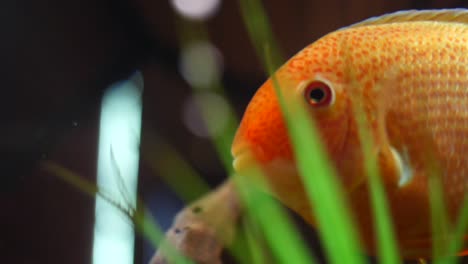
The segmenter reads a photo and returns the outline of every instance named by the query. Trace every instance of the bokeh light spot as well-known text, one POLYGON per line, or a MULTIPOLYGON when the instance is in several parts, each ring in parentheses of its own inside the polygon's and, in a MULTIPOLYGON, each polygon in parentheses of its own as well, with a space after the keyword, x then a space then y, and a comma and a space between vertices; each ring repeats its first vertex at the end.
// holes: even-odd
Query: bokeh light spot
POLYGON ((171 2, 176 11, 185 17, 190 19, 197 20, 204 20, 209 18, 214 15, 219 8, 221 0, 172 0, 171 2))
POLYGON ((184 123, 191 132, 197 136, 206 138, 218 135, 224 131, 229 123, 229 110, 227 101, 221 96, 214 93, 203 93, 201 94, 197 94, 189 98, 185 103, 183 110, 183 119, 184 123))
POLYGON ((211 87, 220 80, 220 78, 223 68, 222 57, 219 51, 211 44, 207 42, 203 42, 194 42, 185 47, 182 51, 180 59, 180 71, 184 79, 192 86, 199 89, 207 89, 211 87))

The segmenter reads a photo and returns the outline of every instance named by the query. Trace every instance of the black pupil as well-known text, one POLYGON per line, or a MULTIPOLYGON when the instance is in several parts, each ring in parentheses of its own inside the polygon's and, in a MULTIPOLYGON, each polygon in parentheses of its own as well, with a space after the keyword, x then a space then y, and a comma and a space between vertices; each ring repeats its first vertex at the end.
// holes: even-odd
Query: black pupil
POLYGON ((317 103, 323 100, 325 96, 325 92, 321 88, 317 87, 317 88, 312 89, 309 94, 309 97, 313 102, 317 103))

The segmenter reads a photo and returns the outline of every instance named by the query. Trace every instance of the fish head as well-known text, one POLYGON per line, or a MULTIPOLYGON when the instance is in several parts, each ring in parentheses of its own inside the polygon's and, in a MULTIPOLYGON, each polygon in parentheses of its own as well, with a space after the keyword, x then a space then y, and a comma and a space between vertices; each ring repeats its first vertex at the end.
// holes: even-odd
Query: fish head
MULTIPOLYGON (((300 184, 295 161, 294 153, 288 131, 287 124, 280 102, 281 97, 287 105, 305 106, 309 118, 316 126, 320 140, 331 159, 339 159, 347 137, 350 114, 348 95, 345 88, 345 76, 342 69, 343 63, 338 58, 338 51, 336 45, 328 45, 322 42, 317 42, 307 47, 289 60, 269 79, 259 88, 248 105, 236 134, 232 147, 234 169, 239 172, 255 164, 259 166, 273 185, 291 185, 295 179, 300 184), (278 88, 282 97, 277 94, 278 88)), ((289 114, 294 115, 294 111, 289 114)))

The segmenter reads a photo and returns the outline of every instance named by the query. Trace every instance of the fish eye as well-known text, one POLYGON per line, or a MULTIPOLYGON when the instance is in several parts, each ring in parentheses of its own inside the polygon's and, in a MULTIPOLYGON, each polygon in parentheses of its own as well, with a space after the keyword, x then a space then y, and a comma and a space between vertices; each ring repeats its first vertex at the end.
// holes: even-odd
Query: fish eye
POLYGON ((304 91, 304 95, 306 100, 311 106, 318 107, 326 106, 330 105, 333 101, 333 92, 329 85, 323 82, 319 81, 311 81, 306 87, 304 91))

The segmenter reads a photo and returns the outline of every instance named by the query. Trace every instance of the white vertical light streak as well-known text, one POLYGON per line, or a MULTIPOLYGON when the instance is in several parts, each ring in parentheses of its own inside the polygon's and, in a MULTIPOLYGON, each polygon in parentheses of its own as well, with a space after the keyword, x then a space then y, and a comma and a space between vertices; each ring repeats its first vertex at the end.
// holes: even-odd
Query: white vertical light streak
MULTIPOLYGON (((101 108, 98 154, 97 175, 97 184, 118 203, 135 208, 138 176, 139 150, 141 123, 141 96, 143 88, 143 77, 139 71, 128 80, 114 84, 108 88, 103 98, 101 108)), ((93 252, 93 264, 102 264, 106 263, 119 264, 134 264, 134 231, 129 219, 116 208, 97 196, 96 201, 93 252)))

